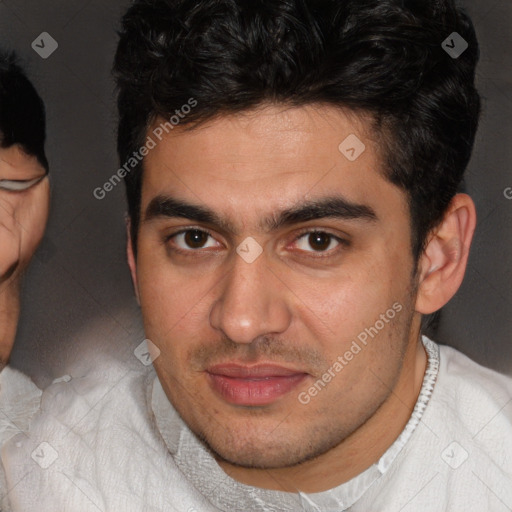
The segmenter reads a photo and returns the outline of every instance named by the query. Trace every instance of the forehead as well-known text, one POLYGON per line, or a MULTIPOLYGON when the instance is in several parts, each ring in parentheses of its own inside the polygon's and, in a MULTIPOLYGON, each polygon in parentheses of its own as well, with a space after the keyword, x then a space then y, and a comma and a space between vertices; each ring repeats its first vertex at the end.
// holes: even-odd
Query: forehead
POLYGON ((303 107, 268 106, 240 114, 220 117, 192 129, 175 125, 156 138, 154 131, 166 121, 160 117, 148 131, 148 137, 154 139, 155 147, 145 156, 142 195, 142 207, 143 213, 155 197, 166 195, 196 204, 206 205, 212 210, 222 212, 241 225, 266 215, 275 210, 282 210, 303 200, 319 199, 336 194, 342 196, 352 203, 370 205, 375 210, 380 209, 379 203, 386 203, 406 215, 407 211, 405 194, 383 176, 379 149, 370 130, 370 119, 332 107, 310 105, 303 107))
MULTIPOLYGON (((23 175, 41 174, 45 171, 35 156, 29 155, 23 151, 19 145, 14 145, 7 148, 0 147, 0 172, 4 174, 23 175)), ((20 175, 20 179, 24 178, 20 175)))

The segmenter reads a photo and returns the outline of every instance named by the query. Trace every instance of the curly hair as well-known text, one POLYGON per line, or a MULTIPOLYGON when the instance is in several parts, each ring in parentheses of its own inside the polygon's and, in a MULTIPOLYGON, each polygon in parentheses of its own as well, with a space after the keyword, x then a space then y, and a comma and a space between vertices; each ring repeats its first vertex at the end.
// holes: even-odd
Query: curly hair
MULTIPOLYGON (((123 163, 143 142, 149 127, 157 116, 168 117, 193 96, 198 105, 181 122, 191 128, 214 117, 252 109, 269 102, 297 106, 318 103, 346 108, 369 116, 376 138, 385 178, 406 191, 410 207, 413 255, 416 262, 423 250, 429 232, 440 222, 451 199, 460 189, 473 146, 480 113, 480 98, 475 86, 475 70, 479 55, 477 38, 470 17, 451 0, 135 0, 124 16, 114 66, 118 90, 119 129, 118 134, 118 154, 123 163), (455 31, 468 43, 468 48, 455 60, 443 48, 441 43, 455 31)), ((139 223, 143 162, 125 180, 135 250, 139 223)))

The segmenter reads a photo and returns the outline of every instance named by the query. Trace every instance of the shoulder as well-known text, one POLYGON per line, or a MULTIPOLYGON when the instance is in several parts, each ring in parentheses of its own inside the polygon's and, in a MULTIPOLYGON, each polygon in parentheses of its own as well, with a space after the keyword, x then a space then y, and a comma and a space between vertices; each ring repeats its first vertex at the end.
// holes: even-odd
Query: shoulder
POLYGON ((9 484, 13 487, 9 495, 23 512, 63 510, 122 510, 126 512, 145 510, 192 510, 202 499, 177 468, 156 427, 150 404, 155 374, 152 366, 143 366, 136 360, 135 364, 110 360, 88 361, 81 372, 75 371, 71 377, 50 386, 43 394, 40 410, 32 422, 27 436, 15 436, 4 448, 2 455, 9 484))
POLYGON ((14 435, 27 429, 30 422, 39 407, 42 391, 35 385, 31 379, 21 372, 10 367, 6 366, 0 373, 0 409, 3 413, 0 417, 0 445, 14 435))
POLYGON ((437 471, 434 489, 445 494, 443 498, 445 509, 487 510, 494 509, 498 503, 512 503, 512 411, 512 378, 481 365, 454 348, 439 344, 439 369, 436 382, 422 421, 425 427, 421 432, 421 440, 416 448, 430 451, 429 466, 437 471))
POLYGON ((66 375, 50 386, 42 393, 41 408, 31 427, 33 433, 37 430, 46 431, 52 429, 71 431, 82 438, 92 431, 101 430, 103 424, 114 421, 120 425, 124 424, 134 426, 147 420, 146 402, 147 384, 153 373, 153 368, 137 367, 112 359, 105 359, 75 370, 71 375, 66 375))
POLYGON ((6 365, 0 373, 0 398, 2 405, 5 405, 9 399, 23 398, 26 396, 41 395, 42 391, 38 388, 30 378, 23 373, 6 365))
POLYGON ((65 510, 69 504, 58 502, 55 496, 73 497, 80 511, 83 504, 74 484, 74 473, 79 471, 81 483, 85 486, 88 499, 105 509, 108 504, 103 493, 106 487, 119 485, 118 477, 129 464, 129 459, 139 446, 147 451, 148 437, 147 414, 145 409, 144 388, 145 377, 150 370, 136 371, 116 361, 104 360, 94 362, 74 371, 48 387, 42 394, 40 408, 34 416, 26 433, 14 436, 3 446, 2 457, 8 485, 15 487, 10 491, 11 500, 23 503, 22 510, 47 510, 58 503, 57 509, 65 510), (63 479, 61 475, 66 475, 73 480, 63 479), (13 485, 23 480, 23 485, 13 485))
POLYGON ((459 425, 462 424, 471 429, 488 426, 497 429, 503 428, 503 432, 512 433, 512 377, 483 366, 456 349, 445 345, 439 345, 440 359, 439 373, 433 395, 437 403, 444 408, 446 413, 453 417, 457 417, 459 425))
POLYGON ((441 358, 440 363, 444 368, 443 372, 448 377, 471 381, 487 387, 496 389, 505 387, 512 392, 512 375, 506 375, 484 366, 478 363, 458 350, 447 345, 438 344, 441 358))
MULTIPOLYGON (((39 407, 42 391, 33 383, 31 379, 21 372, 6 365, 0 373, 0 447, 3 447, 11 439, 17 435, 28 430, 29 425, 39 407)), ((2 464, 0 462, 0 510, 9 510, 6 500, 7 491, 8 487, 6 482, 2 464)))
POLYGON ((464 439, 475 451, 479 452, 483 460, 495 461, 499 466, 504 467, 512 474, 512 377, 482 366, 454 348, 444 345, 439 345, 439 370, 430 401, 425 411, 425 420, 442 425, 443 431, 455 439, 464 439))

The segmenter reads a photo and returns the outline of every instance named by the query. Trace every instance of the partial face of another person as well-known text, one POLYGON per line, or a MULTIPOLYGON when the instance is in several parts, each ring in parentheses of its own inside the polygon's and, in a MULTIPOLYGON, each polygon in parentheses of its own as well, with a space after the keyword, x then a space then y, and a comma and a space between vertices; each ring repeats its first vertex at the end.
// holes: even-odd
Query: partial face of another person
POLYGON ((40 164, 35 156, 28 155, 18 144, 7 148, 0 148, 0 301, 2 305, 0 313, 4 326, 9 322, 9 327, 0 340, 0 361, 6 361, 11 349, 17 321, 17 311, 19 307, 19 287, 21 274, 28 264, 43 236, 48 217, 49 205, 49 183, 44 167, 40 164))
POLYGON ((188 131, 176 126, 145 158, 137 258, 129 256, 148 337, 161 352, 154 365, 167 395, 188 426, 224 460, 245 467, 275 468, 286 467, 317 457, 339 444, 371 417, 388 398, 399 377, 406 348, 418 338, 419 316, 415 311, 416 282, 412 255, 410 217, 406 194, 383 177, 380 157, 363 118, 328 107, 287 108, 271 106, 238 115, 221 117, 188 131), (354 161, 352 157, 363 149, 352 140, 355 151, 340 151, 339 144, 352 134, 365 144, 365 149, 354 161))

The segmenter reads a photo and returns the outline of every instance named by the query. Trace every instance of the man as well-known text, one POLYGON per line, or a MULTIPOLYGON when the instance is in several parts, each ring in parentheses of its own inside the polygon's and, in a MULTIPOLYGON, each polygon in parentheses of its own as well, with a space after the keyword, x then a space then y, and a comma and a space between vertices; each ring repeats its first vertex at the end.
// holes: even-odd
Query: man
MULTIPOLYGON (((14 342, 20 309, 21 277, 42 238, 48 217, 49 199, 48 163, 44 152, 45 132, 45 114, 43 102, 21 68, 16 63, 15 55, 0 51, 0 414, 0 438, 5 439, 27 428, 30 411, 36 410, 39 404, 41 392, 27 377, 6 365, 14 342)), ((3 473, 0 467, 0 501, 5 493, 2 483, 3 473)))
POLYGON ((20 277, 42 238, 48 214, 49 199, 48 164, 44 151, 45 129, 44 107, 42 101, 32 85, 16 63, 14 55, 0 52, 0 287, 0 294, 2 321, 0 323, 0 361, 4 366, 10 352, 14 338, 19 310, 20 277))
POLYGON ((459 352, 421 336, 421 318, 442 308, 458 290, 463 278, 476 219, 473 200, 458 191, 473 147, 480 105, 473 79, 479 50, 471 20, 450 1, 408 2, 387 1, 239 1, 137 0, 125 15, 115 62, 119 91, 119 175, 126 178, 129 214, 127 255, 148 338, 136 351, 142 361, 153 360, 156 375, 131 362, 109 361, 45 391, 42 410, 27 435, 14 437, 3 449, 13 510, 341 511, 512 510, 512 379, 476 364, 459 352))

